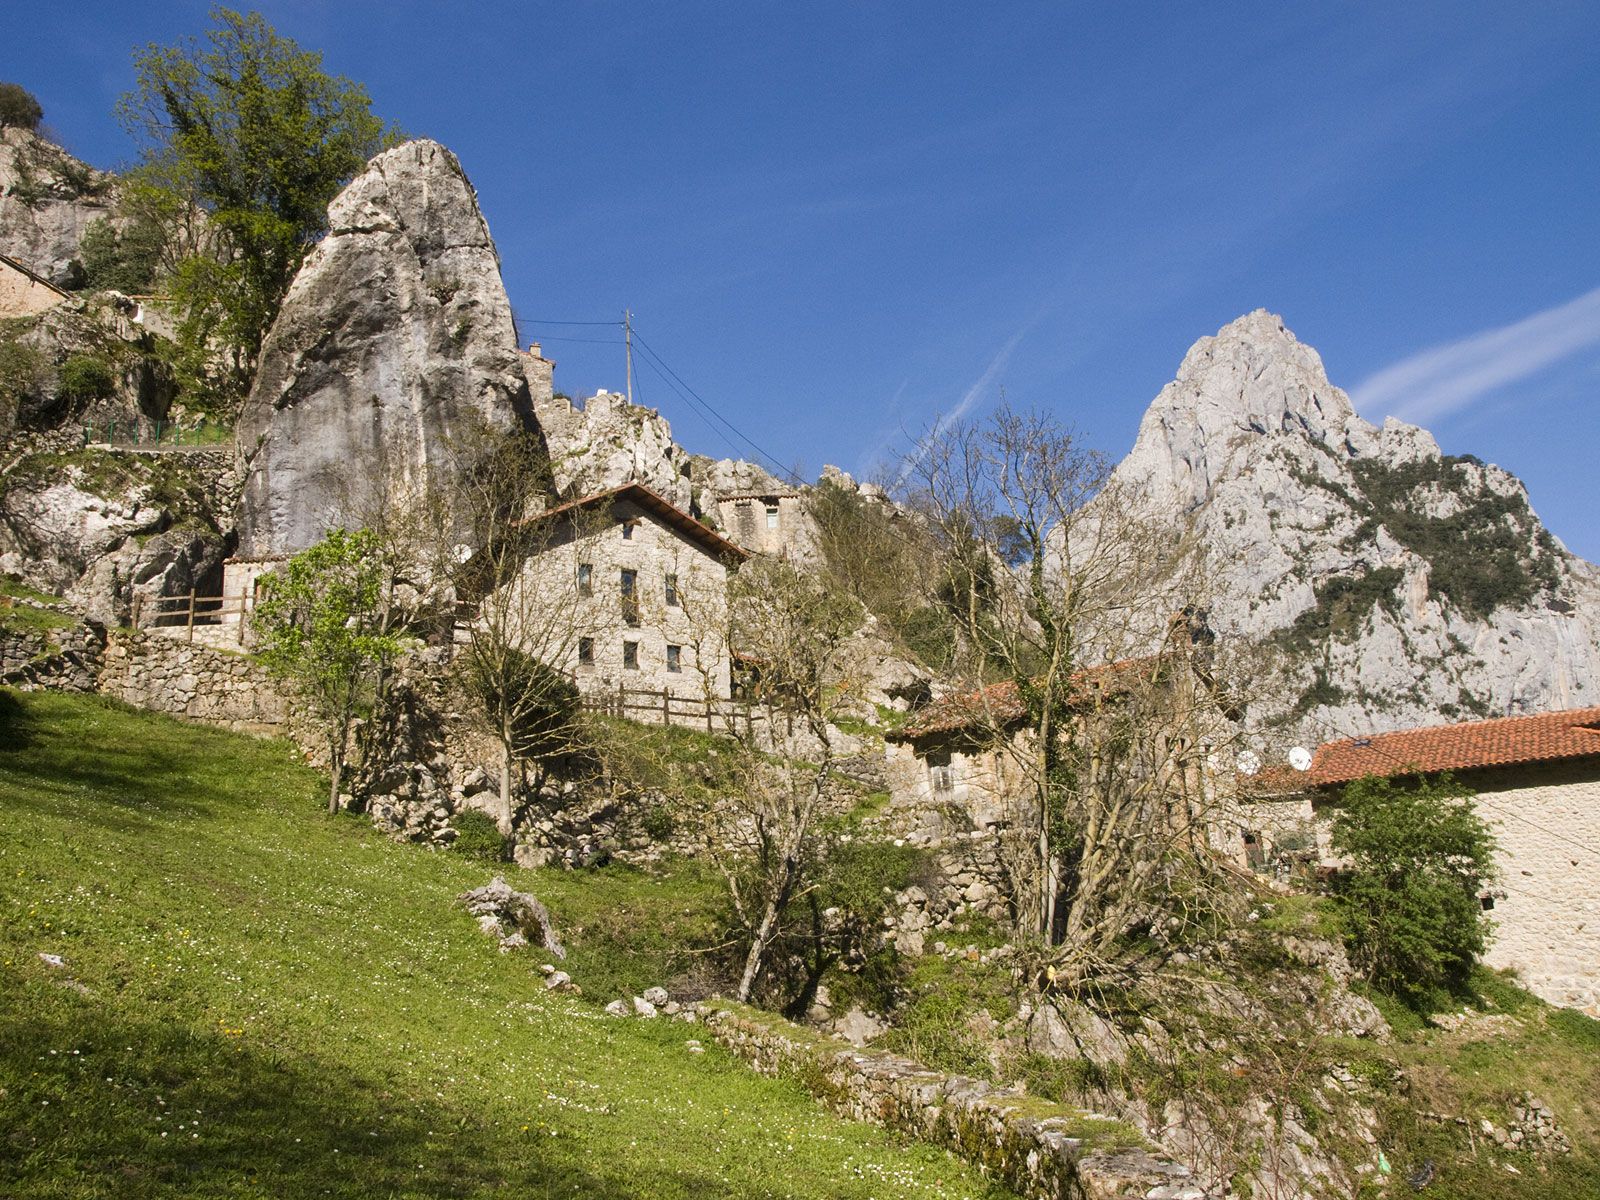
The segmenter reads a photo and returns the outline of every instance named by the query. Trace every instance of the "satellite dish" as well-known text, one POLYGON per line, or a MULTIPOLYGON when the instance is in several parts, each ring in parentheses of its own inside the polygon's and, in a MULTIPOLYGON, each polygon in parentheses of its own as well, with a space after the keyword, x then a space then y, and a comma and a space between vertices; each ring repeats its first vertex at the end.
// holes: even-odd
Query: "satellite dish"
POLYGON ((1261 762, 1258 756, 1251 750, 1244 750, 1236 757, 1236 765, 1239 772, 1246 776, 1254 776, 1261 769, 1261 762))
POLYGON ((1288 752, 1288 760, 1291 766, 1297 771, 1304 772, 1312 766, 1313 754, 1306 747, 1295 746, 1288 752))

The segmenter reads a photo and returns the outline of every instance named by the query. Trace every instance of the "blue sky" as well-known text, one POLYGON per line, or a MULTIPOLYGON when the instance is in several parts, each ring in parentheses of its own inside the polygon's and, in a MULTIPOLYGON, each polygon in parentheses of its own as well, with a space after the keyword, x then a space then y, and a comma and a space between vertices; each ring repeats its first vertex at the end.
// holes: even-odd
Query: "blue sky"
MULTIPOLYGON (((615 329, 533 322, 615 320, 631 306, 641 335, 696 392, 769 453, 813 476, 826 461, 867 473, 900 436, 970 397, 976 413, 999 396, 1056 410, 1114 457, 1130 447, 1141 414, 1194 340, 1256 306, 1279 311, 1372 420, 1396 411, 1432 429, 1447 452, 1474 453, 1520 474, 1551 529, 1581 555, 1600 560, 1594 478, 1600 407, 1600 5, 1569 4, 942 4, 286 2, 259 5, 278 30, 324 52, 328 68, 366 83, 378 112, 455 149, 481 194, 515 309, 557 362, 557 386, 575 394, 624 385, 615 329)), ((65 144, 102 167, 131 157, 110 106, 131 83, 130 48, 203 30, 204 2, 25 4, 11 0, 0 74, 33 89, 65 144)), ((641 366, 636 398, 666 412, 680 441, 710 455, 753 454, 641 366)))

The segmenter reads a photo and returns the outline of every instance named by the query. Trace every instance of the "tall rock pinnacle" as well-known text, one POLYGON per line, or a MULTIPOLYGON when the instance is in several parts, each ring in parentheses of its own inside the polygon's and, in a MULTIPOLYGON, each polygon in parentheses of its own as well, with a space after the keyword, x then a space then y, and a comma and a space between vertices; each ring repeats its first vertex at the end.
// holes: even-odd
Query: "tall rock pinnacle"
POLYGON ((393 487, 437 482, 455 467, 451 447, 475 426, 506 430, 533 426, 532 407, 496 253, 473 190, 454 155, 437 143, 419 139, 376 156, 329 206, 330 231, 299 270, 264 346, 258 372, 239 424, 239 442, 249 459, 239 523, 241 559, 295 553, 319 540, 329 526, 351 522, 393 487))
POLYGON ((1346 394, 1329 382, 1319 356, 1270 313, 1256 310, 1197 342, 1145 414, 1134 449, 1117 468, 1117 477, 1175 523, 1191 526, 1210 555, 1211 623, 1218 633, 1255 641, 1277 652, 1281 676, 1253 706, 1256 721, 1286 724, 1305 740, 1492 715, 1580 706, 1600 702, 1600 572, 1566 551, 1540 524, 1518 479, 1471 456, 1446 457, 1428 432, 1391 418, 1379 429, 1356 414, 1346 394))

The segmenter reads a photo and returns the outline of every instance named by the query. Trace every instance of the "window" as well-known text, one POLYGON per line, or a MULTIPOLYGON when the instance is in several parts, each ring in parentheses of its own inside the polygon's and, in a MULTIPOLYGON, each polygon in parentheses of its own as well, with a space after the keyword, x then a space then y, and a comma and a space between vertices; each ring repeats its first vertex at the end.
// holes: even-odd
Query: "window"
POLYGON ((639 643, 635 641, 623 641, 623 669, 634 670, 639 670, 638 651, 639 643))
POLYGON ((681 673, 681 646, 668 644, 666 648, 666 668, 668 672, 681 673))
POLYGON ((635 528, 638 522, 631 520, 623 522, 621 526, 621 532, 623 540, 633 540, 635 528))
POLYGON ((577 585, 579 594, 583 596, 592 595, 593 586, 592 582, 593 576, 593 568, 591 563, 579 563, 577 569, 577 585))
POLYGON ((665 603, 669 606, 675 607, 679 606, 678 584, 678 578, 676 574, 669 573, 665 577, 665 603))
POLYGON ((770 504, 766 506, 766 527, 770 530, 776 530, 779 525, 779 507, 775 504, 770 504))
POLYGON ((637 571, 623 567, 620 571, 620 592, 624 619, 627 624, 637 626, 640 622, 640 611, 637 586, 637 571))
POLYGON ((578 661, 581 666, 592 666, 594 662, 594 641, 592 637, 580 637, 578 643, 578 661))
POLYGON ((948 797, 953 793, 954 783, 949 752, 935 752, 929 756, 929 771, 931 788, 935 797, 948 797))

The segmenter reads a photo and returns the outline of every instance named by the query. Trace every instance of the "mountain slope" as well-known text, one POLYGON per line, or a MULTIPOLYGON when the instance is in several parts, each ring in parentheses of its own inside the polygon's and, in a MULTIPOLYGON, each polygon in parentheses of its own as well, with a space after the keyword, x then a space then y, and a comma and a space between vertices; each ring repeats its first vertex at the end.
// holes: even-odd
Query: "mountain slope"
MULTIPOLYGON (((317 777, 291 761, 287 746, 189 726, 84 698, 0 691, 0 1195, 44 1198, 387 1196, 749 1197, 1006 1196, 951 1158, 927 1147, 893 1145, 883 1132, 831 1118, 796 1086, 752 1075, 714 1045, 689 1053, 697 1026, 606 1018, 592 1002, 547 992, 528 953, 499 954, 453 897, 488 880, 489 864, 394 845, 358 822, 317 817, 317 777)), ((625 925, 672 895, 623 871, 538 876, 509 869, 512 883, 544 893, 569 939, 584 925, 625 925)))
POLYGON ((1516 477, 1474 458, 1443 456, 1428 432, 1391 418, 1379 429, 1357 415, 1345 393, 1329 383, 1320 358, 1273 315, 1258 309, 1196 343, 1143 418, 1138 439, 1116 474, 1176 522, 1191 520, 1212 555, 1218 587, 1210 618, 1217 633, 1261 639, 1275 650, 1279 679, 1251 714, 1256 722, 1282 722, 1309 740, 1458 719, 1580 706, 1600 695, 1600 575, 1543 529, 1516 477))

